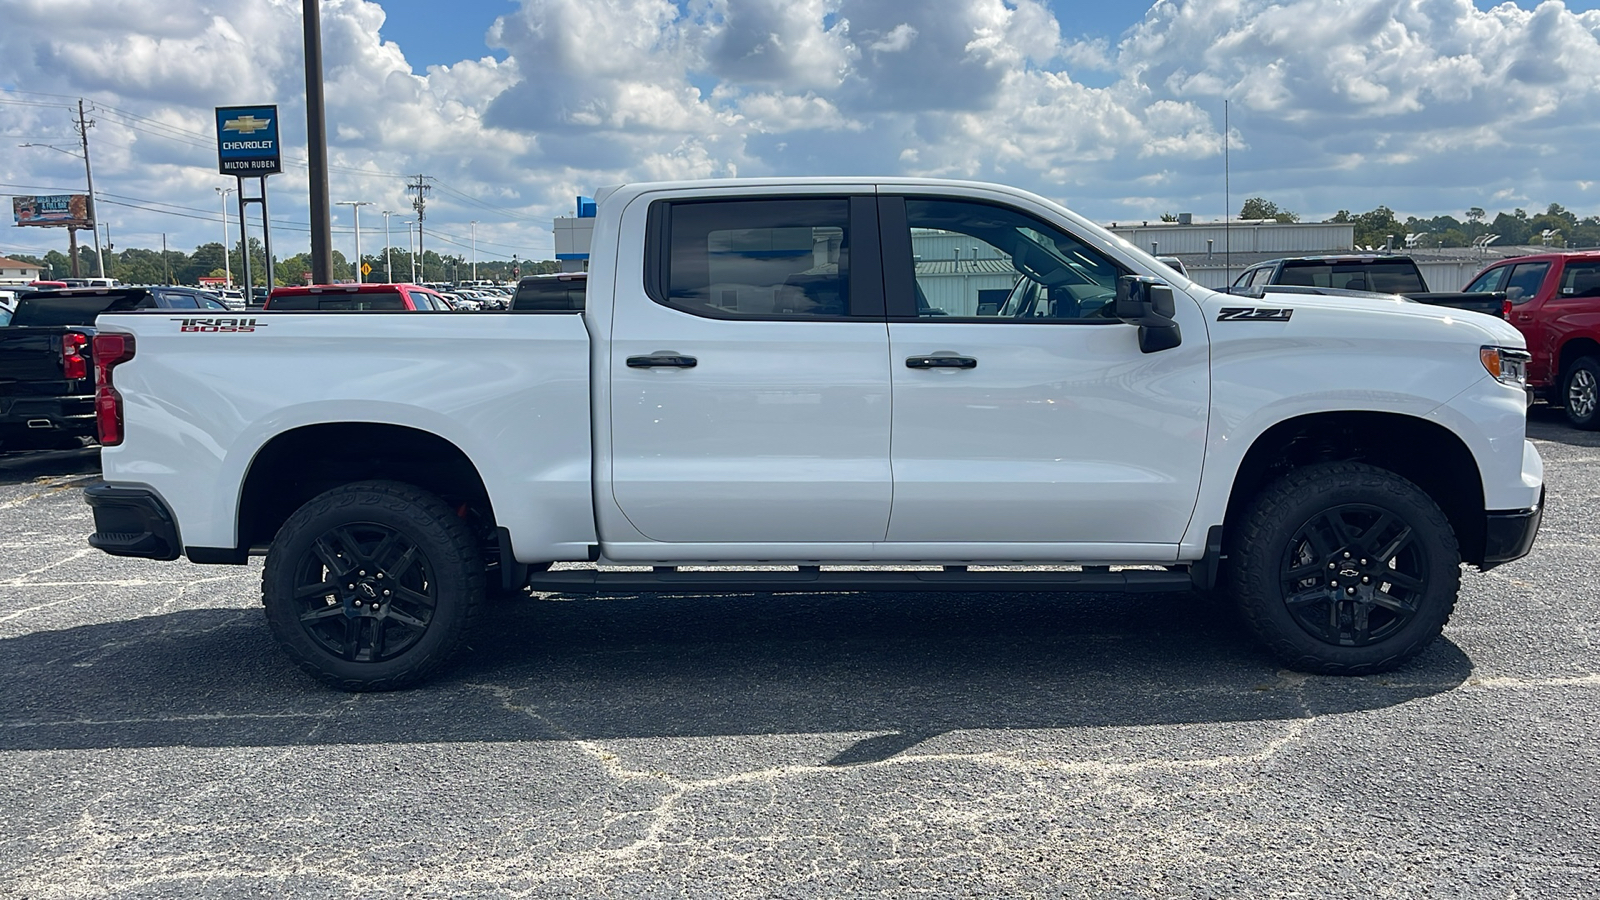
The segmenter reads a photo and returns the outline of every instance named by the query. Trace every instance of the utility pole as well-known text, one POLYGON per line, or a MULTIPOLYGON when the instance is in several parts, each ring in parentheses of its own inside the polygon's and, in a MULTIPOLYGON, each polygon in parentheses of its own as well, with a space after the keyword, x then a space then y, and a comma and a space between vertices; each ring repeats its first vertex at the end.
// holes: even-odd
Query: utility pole
POLYGON ((363 283, 363 277, 361 271, 362 261, 361 257, 360 240, 359 211, 360 207, 373 204, 369 201, 340 201, 335 205, 346 205, 352 207, 354 215, 355 245, 355 263, 353 267, 357 285, 363 283))
MULTIPOLYGON (((105 250, 108 255, 114 250, 114 246, 111 240, 109 229, 109 223, 102 223, 105 230, 105 250)), ((109 273, 113 270, 108 266, 106 271, 109 273)))
POLYGON ((168 252, 167 247, 167 237, 166 233, 162 233, 162 257, 164 274, 163 283, 167 284, 171 283, 168 252))
POLYGON ((409 221, 406 223, 408 232, 408 254, 410 258, 410 269, 411 267, 410 279, 411 283, 418 283, 416 248, 415 231, 415 221, 409 221))
POLYGON ((382 211, 385 221, 386 243, 385 250, 385 279, 387 283, 393 283, 391 251, 392 238, 390 228, 390 218, 394 211, 384 210, 382 211))
POLYGON ((476 265, 476 253, 475 232, 476 220, 471 220, 470 225, 472 258, 471 277, 474 282, 477 282, 476 265))
POLYGON ((326 120, 325 113, 319 0, 302 0, 306 81, 306 107, 308 148, 311 266, 315 285, 332 283, 332 252, 328 173, 326 120))
POLYGON ((226 281, 229 287, 233 286, 231 274, 231 256, 228 245, 229 235, 228 228, 227 195, 236 192, 236 188, 213 187, 218 194, 221 204, 223 231, 223 249, 226 281))
POLYGON ((96 251, 98 274, 101 278, 105 277, 104 253, 99 246, 99 234, 89 148, 87 137, 87 129, 94 126, 95 121, 85 119, 84 102, 80 97, 78 101, 78 120, 76 129, 79 133, 85 166, 88 195, 87 210, 96 251))
POLYGON ((406 186, 407 193, 416 193, 412 203, 417 215, 417 257, 421 259, 422 269, 422 280, 426 281, 426 271, 425 254, 422 222, 425 218, 426 197, 431 187, 427 182, 430 177, 420 174, 415 177, 415 182, 406 186))

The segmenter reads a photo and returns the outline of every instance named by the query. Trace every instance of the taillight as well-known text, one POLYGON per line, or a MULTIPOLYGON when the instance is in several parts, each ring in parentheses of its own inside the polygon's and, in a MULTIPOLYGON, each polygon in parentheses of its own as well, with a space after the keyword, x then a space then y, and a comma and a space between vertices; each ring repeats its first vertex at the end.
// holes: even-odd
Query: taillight
POLYGON ((68 331, 62 335, 61 352, 61 364, 64 378, 71 380, 78 380, 88 377, 88 361, 83 354, 83 349, 89 345, 89 336, 79 332, 68 331))
POLYGON ((93 355, 96 379, 95 404, 96 421, 99 441, 104 446, 117 446, 123 441, 123 419, 122 398, 112 385, 112 371, 115 366, 135 357, 135 342, 132 335, 107 333, 96 335, 93 339, 93 355))
POLYGON ((1508 321, 1510 320, 1512 309, 1512 305, 1511 300, 1507 299, 1502 301, 1502 318, 1508 321))

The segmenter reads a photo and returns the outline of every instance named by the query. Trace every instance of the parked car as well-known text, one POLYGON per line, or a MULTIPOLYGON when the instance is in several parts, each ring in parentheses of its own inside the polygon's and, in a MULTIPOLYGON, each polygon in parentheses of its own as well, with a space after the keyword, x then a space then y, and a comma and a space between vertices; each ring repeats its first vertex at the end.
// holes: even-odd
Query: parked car
POLYGON ((1499 292, 1430 292, 1415 260, 1405 255, 1338 254, 1276 259, 1260 263, 1245 270, 1234 282, 1231 292, 1242 293, 1258 289, 1275 291, 1287 287, 1298 293, 1365 292, 1396 295, 1421 303, 1467 310, 1503 317, 1505 296, 1499 292))
POLYGON ((1563 406, 1569 423, 1583 429, 1600 429, 1600 251, 1579 251, 1533 255, 1503 260, 1483 270, 1468 284, 1467 291, 1502 291, 1507 299, 1508 321, 1524 335, 1531 358, 1527 369, 1530 389, 1553 405, 1563 406))
POLYGON ((93 379, 95 360, 92 349, 97 317, 104 313, 154 309, 196 311, 226 309, 219 303, 208 300, 196 290, 178 287, 121 287, 36 291, 23 294, 0 328, 0 440, 9 448, 21 446, 77 446, 77 438, 95 434, 93 379))
POLYGON ((100 389, 121 398, 114 440, 102 452, 104 482, 85 491, 96 521, 91 544, 113 554, 236 565, 262 550, 265 617, 280 646, 300 669, 344 690, 387 690, 423 681, 463 648, 489 582, 544 591, 1177 591, 1223 584, 1262 643, 1295 670, 1362 675, 1399 667, 1435 640, 1457 603, 1462 561, 1488 569, 1528 553, 1542 516, 1542 460, 1526 436, 1523 336, 1501 319, 1380 298, 1275 295, 1269 304, 1200 288, 1083 217, 1023 190, 964 182, 859 178, 632 184, 603 192, 597 209, 594 288, 575 298, 573 278, 555 292, 564 302, 501 316, 445 316, 421 328, 405 314, 273 315, 268 334, 180 334, 164 316, 102 316, 100 338, 138 341, 100 389), (1026 282, 1025 302, 998 302, 983 281, 917 264, 913 242, 941 233, 984 251, 1006 281, 1026 282), (555 561, 601 562, 600 568, 552 568, 555 561))
POLYGON ((433 291, 412 284, 351 284, 277 287, 264 306, 265 310, 299 312, 316 310, 331 311, 380 310, 397 311, 436 311, 450 308, 443 298, 433 291))

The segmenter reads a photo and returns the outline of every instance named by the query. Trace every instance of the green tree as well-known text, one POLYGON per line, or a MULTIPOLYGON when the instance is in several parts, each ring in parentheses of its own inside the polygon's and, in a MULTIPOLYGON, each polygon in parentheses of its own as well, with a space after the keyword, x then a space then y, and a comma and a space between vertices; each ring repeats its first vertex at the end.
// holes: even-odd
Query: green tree
POLYGON ((1273 220, 1283 223, 1299 222, 1299 218, 1297 214, 1285 209, 1280 209, 1275 203, 1260 197, 1251 197, 1245 201, 1240 213, 1240 218, 1248 220, 1273 220))

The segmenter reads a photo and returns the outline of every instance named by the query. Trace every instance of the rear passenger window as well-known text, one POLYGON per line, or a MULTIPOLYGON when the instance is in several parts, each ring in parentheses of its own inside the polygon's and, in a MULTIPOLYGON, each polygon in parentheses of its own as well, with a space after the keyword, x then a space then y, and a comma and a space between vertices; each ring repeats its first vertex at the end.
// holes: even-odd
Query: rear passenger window
POLYGON ((1561 278, 1560 295, 1564 297, 1589 298, 1600 296, 1600 261, 1592 261, 1574 262, 1570 261, 1566 264, 1561 278))
POLYGON ((656 246, 664 258, 650 296, 659 302, 692 313, 721 318, 829 318, 849 316, 850 203, 846 198, 798 198, 743 201, 674 202, 667 206, 657 225, 666 235, 656 246))
POLYGON ((199 309, 200 305, 195 297, 187 293, 175 291, 162 291, 161 296, 164 307, 176 309, 199 309))

